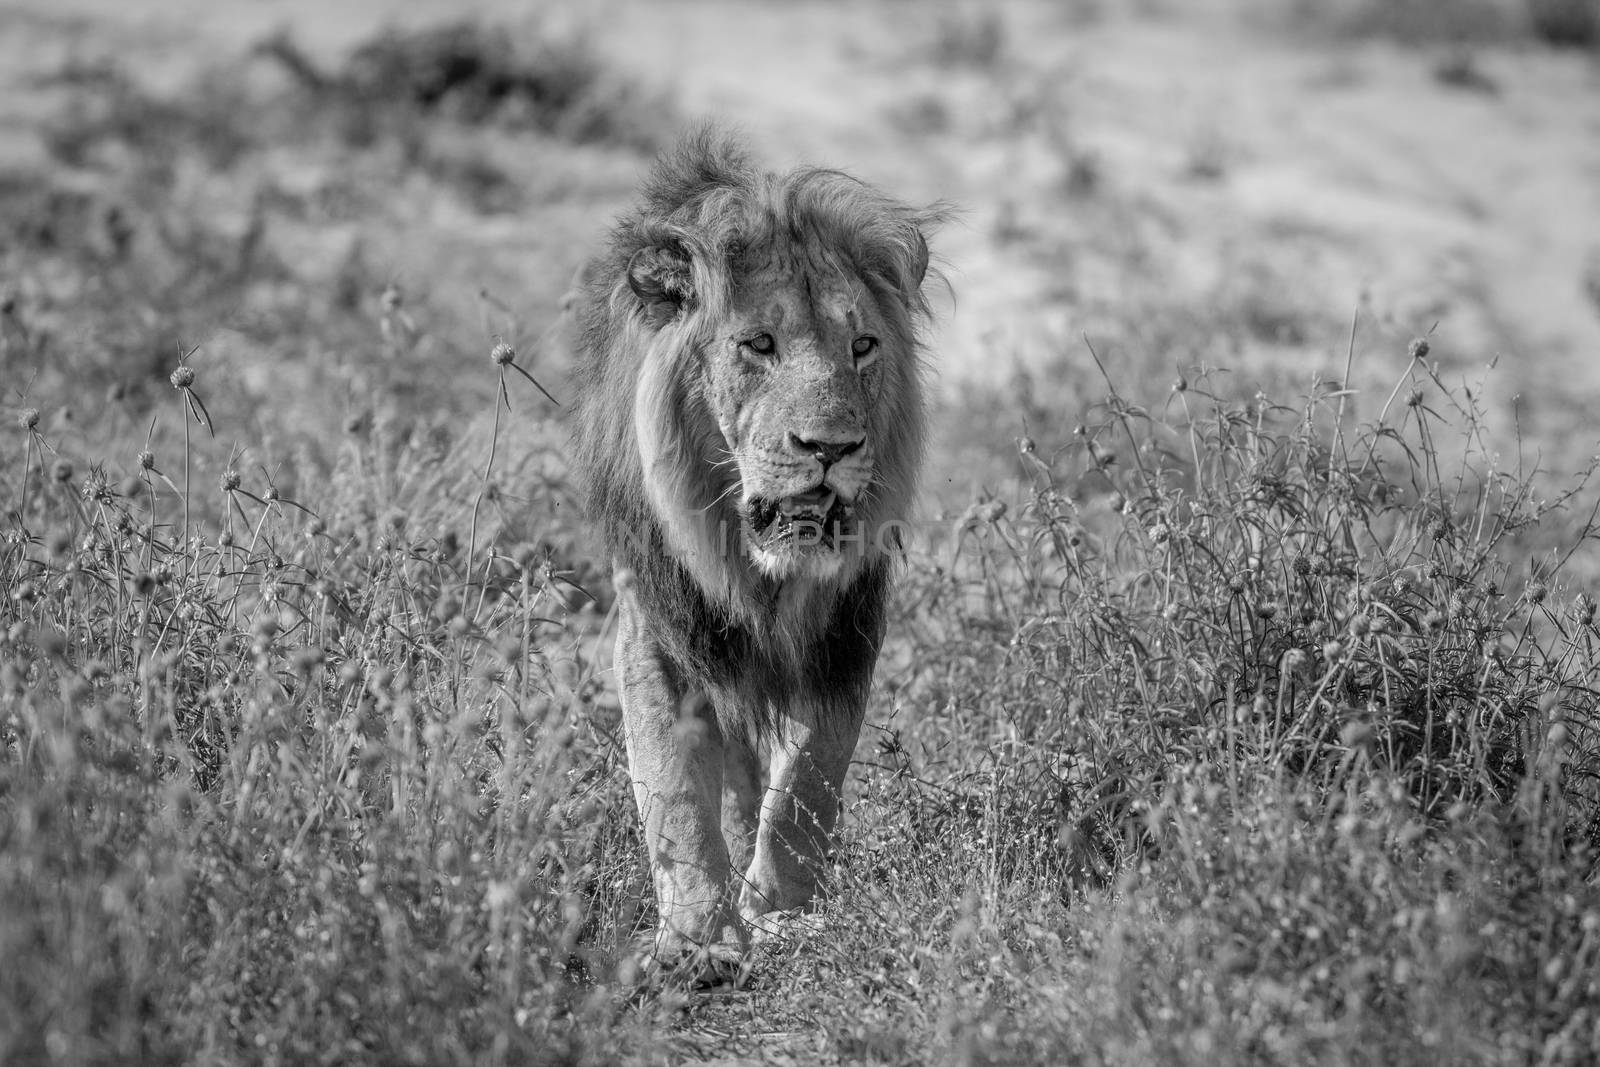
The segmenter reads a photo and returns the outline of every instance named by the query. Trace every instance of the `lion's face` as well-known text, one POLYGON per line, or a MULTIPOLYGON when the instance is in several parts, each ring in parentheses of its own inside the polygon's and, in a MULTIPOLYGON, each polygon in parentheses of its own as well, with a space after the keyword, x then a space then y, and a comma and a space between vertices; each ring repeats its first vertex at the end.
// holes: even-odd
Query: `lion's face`
POLYGON ((881 390, 884 362, 898 355, 885 350, 894 341, 869 289, 847 272, 800 271, 779 260, 745 274, 743 283, 732 295, 730 314, 703 353, 706 396, 726 447, 738 501, 741 543, 755 564, 770 577, 830 577, 866 545, 856 510, 874 482, 874 411, 881 390))
POLYGON ((635 567, 651 563, 635 543, 641 530, 659 533, 665 550, 707 596, 744 617, 771 619, 781 591, 797 605, 848 588, 868 562, 898 551, 914 497, 924 426, 917 326, 928 314, 922 291, 930 254, 921 230, 935 215, 916 212, 837 172, 803 169, 781 177, 718 168, 702 159, 664 170, 651 181, 645 210, 620 225, 613 251, 590 283, 584 342, 599 357, 591 372, 600 381, 584 407, 601 425, 579 436, 591 505, 608 513, 608 535, 635 567), (626 409, 604 408, 601 399, 629 397, 626 409), (772 583, 808 579, 780 590, 772 583))

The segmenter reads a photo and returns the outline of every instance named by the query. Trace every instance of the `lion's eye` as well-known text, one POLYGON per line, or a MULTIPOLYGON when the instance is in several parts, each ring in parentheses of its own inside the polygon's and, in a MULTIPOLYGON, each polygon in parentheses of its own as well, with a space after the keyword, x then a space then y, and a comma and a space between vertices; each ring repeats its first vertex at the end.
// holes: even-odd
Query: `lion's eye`
POLYGON ((744 345, 759 355, 770 355, 775 352, 776 346, 774 338, 769 334, 763 333, 747 340, 744 345))
POLYGON ((852 344, 852 353, 856 359, 864 359, 876 350, 879 343, 877 338, 870 336, 860 336, 852 344))

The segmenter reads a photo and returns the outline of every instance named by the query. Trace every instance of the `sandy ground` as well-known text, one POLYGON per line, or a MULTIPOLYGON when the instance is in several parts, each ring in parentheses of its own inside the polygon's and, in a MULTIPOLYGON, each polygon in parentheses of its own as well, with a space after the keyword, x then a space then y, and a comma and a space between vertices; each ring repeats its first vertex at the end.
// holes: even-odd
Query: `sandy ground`
MULTIPOLYGON (((686 115, 737 123, 774 163, 813 160, 844 166, 911 199, 952 201, 963 215, 938 242, 955 297, 944 307, 936 343, 947 388, 1000 372, 1014 360, 1040 365, 1121 306, 1158 299, 1204 306, 1244 284, 1267 286, 1309 317, 1293 359, 1316 351, 1317 371, 1338 372, 1345 324, 1357 307, 1385 345, 1434 326, 1467 364, 1497 358, 1512 365, 1509 387, 1574 403, 1600 386, 1600 64, 1522 44, 1476 49, 1465 78, 1452 85, 1435 74, 1448 49, 1308 38, 1214 10, 1204 14, 1073 14, 1084 5, 998 4, 1001 47, 972 61, 929 61, 940 40, 982 28, 989 8, 895 4, 680 2, 607 2, 540 8, 537 17, 577 26, 643 81, 672 91, 686 115)), ((20 75, 76 55, 115 54, 152 83, 173 85, 281 27, 330 58, 383 25, 478 13, 528 25, 528 5, 218 0, 21 0, 0 30, 0 68, 20 75)), ((534 290, 543 308, 626 195, 636 167, 585 172, 576 163, 556 196, 512 220, 442 220, 458 246, 455 258, 398 234, 390 251, 398 263, 445 263, 460 271, 493 271, 496 291, 534 290)), ((28 95, 12 93, 0 116, 9 152, 27 158, 28 95)), ((1283 352, 1269 344, 1240 363, 1269 363, 1283 352)))

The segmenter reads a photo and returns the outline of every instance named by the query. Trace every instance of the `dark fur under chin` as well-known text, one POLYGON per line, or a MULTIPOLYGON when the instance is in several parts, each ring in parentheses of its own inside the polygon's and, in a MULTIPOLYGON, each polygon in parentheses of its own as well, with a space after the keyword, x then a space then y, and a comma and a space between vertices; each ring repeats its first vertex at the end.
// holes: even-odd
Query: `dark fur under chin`
POLYGON ((808 703, 822 713, 856 714, 863 703, 884 632, 891 563, 888 558, 868 559, 845 583, 817 582, 798 589, 796 583, 762 579, 756 584, 768 618, 744 618, 707 596, 656 533, 650 540, 653 550, 617 560, 634 571, 633 595, 652 625, 651 630, 689 688, 701 689, 710 697, 723 730, 733 736, 754 735, 753 740, 774 736, 779 728, 775 700, 808 703), (807 617, 781 625, 779 612, 797 606, 807 617))

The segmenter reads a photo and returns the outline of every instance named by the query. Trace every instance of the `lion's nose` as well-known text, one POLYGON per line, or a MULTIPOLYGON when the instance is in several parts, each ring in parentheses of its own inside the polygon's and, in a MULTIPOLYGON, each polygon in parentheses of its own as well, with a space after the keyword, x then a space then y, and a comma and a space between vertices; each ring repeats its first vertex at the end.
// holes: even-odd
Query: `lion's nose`
POLYGON ((792 432, 788 432, 788 445, 794 451, 812 456, 819 460, 824 468, 831 466, 846 456, 858 450, 864 443, 865 437, 848 440, 826 440, 819 437, 802 437, 792 432))

